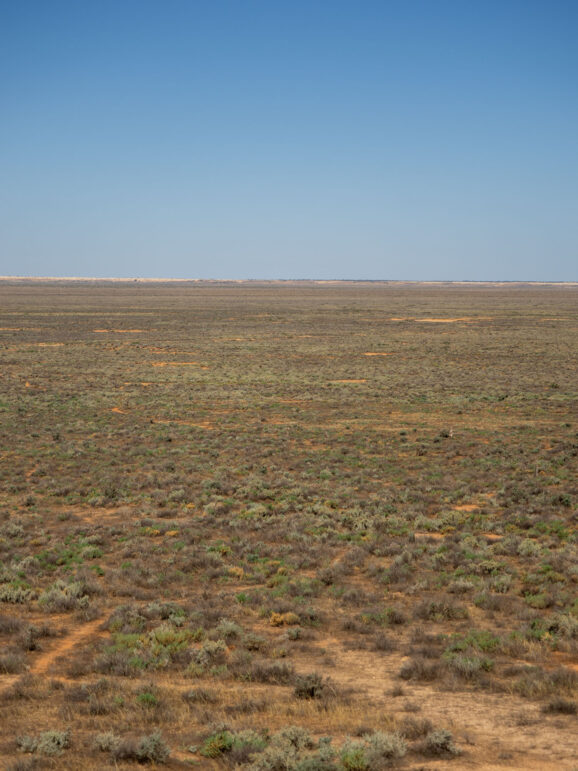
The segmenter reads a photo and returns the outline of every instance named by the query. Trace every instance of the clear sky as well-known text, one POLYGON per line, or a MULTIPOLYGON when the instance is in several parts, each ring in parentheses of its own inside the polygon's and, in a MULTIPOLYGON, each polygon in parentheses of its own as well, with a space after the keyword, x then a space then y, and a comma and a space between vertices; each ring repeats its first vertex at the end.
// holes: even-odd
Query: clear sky
POLYGON ((0 275, 449 280, 578 280, 578 2, 574 0, 47 0, 0 0, 0 275))

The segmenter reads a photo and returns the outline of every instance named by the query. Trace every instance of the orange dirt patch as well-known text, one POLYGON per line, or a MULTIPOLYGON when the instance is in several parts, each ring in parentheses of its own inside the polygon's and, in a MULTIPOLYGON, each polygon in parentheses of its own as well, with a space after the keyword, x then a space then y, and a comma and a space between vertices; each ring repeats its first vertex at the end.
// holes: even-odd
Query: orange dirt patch
POLYGON ((41 655, 33 664, 30 671, 34 674, 44 674, 48 673, 57 658, 63 657, 79 644, 91 637, 101 637, 105 634, 98 629, 106 618, 101 617, 78 628, 70 633, 63 639, 59 641, 53 649, 41 655))
POLYGON ((119 521, 124 522, 129 521, 133 515, 130 509, 123 506, 117 507, 90 509, 79 512, 77 508, 65 509, 61 511, 73 513, 85 522, 93 524, 95 523, 102 524, 106 522, 108 524, 114 523, 119 521))
POLYGON ((473 511, 479 509, 479 506, 475 504, 461 504, 463 505, 458 505, 453 507, 454 510, 459 511, 473 511))
POLYGON ((568 654, 560 651, 556 651, 551 654, 555 662, 555 667, 559 667, 562 666, 575 672, 578 672, 578 663, 575 658, 568 654))
POLYGON ((422 323, 453 323, 463 321, 470 321, 473 319, 466 317, 458 317, 454 318, 431 318, 415 319, 415 321, 422 323))
POLYGON ((363 355, 368 356, 389 356, 394 355, 393 353, 381 352, 364 352, 363 355))
POLYGON ((400 322, 407 321, 412 321, 420 323, 447 323, 466 322, 468 323, 485 320, 492 320, 492 317, 483 317, 459 317, 437 318, 428 318, 406 317, 393 317, 388 320, 393 321, 400 322))
POLYGON ((414 535, 417 538, 432 538, 436 540, 440 540, 444 538, 444 534, 437 532, 423 532, 415 532, 414 535))
POLYGON ((122 409, 118 407, 113 407, 112 409, 111 407, 111 412, 119 414, 127 414, 127 411, 122 409))
POLYGON ((161 424, 172 425, 172 424, 177 425, 190 426, 202 428, 209 430, 213 430, 214 426, 211 422, 207 421, 203 422, 199 422, 189 421, 177 419, 172 420, 164 419, 155 419, 150 422, 161 424))

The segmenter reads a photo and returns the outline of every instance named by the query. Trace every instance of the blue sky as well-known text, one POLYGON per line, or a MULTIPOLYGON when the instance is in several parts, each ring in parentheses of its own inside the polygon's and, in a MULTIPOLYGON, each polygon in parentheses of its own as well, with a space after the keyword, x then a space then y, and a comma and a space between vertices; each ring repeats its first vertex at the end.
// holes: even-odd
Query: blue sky
POLYGON ((578 2, 572 1, 462 0, 306 0, 113 0, 0 0, 0 275, 459 280, 578 280, 578 2))

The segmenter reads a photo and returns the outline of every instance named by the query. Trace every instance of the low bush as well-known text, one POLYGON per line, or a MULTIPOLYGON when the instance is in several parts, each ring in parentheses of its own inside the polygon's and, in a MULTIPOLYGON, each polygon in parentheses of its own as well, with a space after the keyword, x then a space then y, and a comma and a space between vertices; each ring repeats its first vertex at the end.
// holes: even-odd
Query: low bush
POLYGON ((0 674, 16 674, 24 672, 27 669, 25 659, 21 654, 13 652, 8 652, 0 655, 0 674))
POLYGON ((120 746, 122 742, 121 736, 116 735, 113 731, 99 734, 94 737, 94 745, 95 749, 105 752, 115 752, 120 746))
POLYGON ((223 730, 213 734, 205 740, 200 750, 200 754, 208 758, 217 758, 222 754, 230 751, 233 746, 233 736, 231 732, 227 730, 223 730))
POLYGON ((329 678, 325 678, 317 672, 296 677, 294 693, 297 698, 302 699, 320 699, 335 695, 335 688, 332 684, 329 678))
POLYGON ((70 730, 62 731, 51 730, 40 733, 37 737, 29 736, 22 736, 17 738, 17 743, 20 750, 24 752, 35 753, 45 756, 50 757, 61 755, 64 749, 70 747, 70 730))
POLYGON ((443 729, 438 729, 431 732, 426 736, 421 749, 425 754, 432 755, 455 755, 460 754, 459 748, 454 744, 452 735, 450 731, 443 729))
POLYGON ((50 612, 65 612, 88 607, 89 597, 85 592, 85 588, 81 582, 75 582, 67 583, 59 579, 39 596, 38 602, 41 607, 50 612))
POLYGON ((576 702, 572 700, 568 700, 561 697, 554 697, 550 702, 542 707, 542 712, 546 714, 560 714, 575 715, 578 711, 578 706, 576 702))
POLYGON ((298 726, 289 726, 272 735, 269 743, 263 751, 255 755, 253 762, 250 767, 250 771, 297 771, 301 762, 306 760, 307 752, 316 746, 307 730, 298 726))
POLYGON ((347 739, 342 748, 340 757, 342 766, 346 771, 371 771, 387 767, 392 761, 403 757, 407 752, 407 744, 404 738, 398 733, 376 732, 365 736, 360 740, 347 739))
POLYGON ((121 760, 135 760, 140 763, 145 763, 150 762, 164 764, 170 755, 170 751, 159 732, 144 736, 137 740, 125 739, 117 746, 112 751, 112 757, 114 761, 121 760))
POLYGON ((433 621, 450 621, 468 618, 467 608, 444 600, 437 601, 431 600, 420 603, 414 613, 416 618, 433 621))
POLYGON ((443 670, 443 665, 437 661, 429 661, 421 657, 407 660, 402 666, 399 673, 400 677, 405 680, 417 680, 429 682, 438 678, 443 670))
POLYGON ((213 690, 205 688, 195 688, 184 693, 182 699, 189 704, 214 704, 219 701, 219 697, 213 690))
POLYGON ((35 598, 35 592, 31 589, 20 585, 8 584, 0 586, 0 602, 4 602, 14 604, 24 604, 35 598))
POLYGON ((243 674, 243 678, 257 682, 286 685, 291 683, 294 678, 294 670, 293 665, 287 662, 261 660, 252 663, 247 672, 243 674))

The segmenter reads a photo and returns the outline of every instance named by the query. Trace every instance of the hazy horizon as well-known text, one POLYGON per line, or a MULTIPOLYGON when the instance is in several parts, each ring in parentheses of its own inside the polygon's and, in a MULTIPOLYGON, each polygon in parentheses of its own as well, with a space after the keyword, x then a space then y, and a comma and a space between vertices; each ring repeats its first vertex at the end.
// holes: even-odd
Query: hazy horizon
POLYGON ((466 4, 451 0, 405 4, 362 1, 280 3, 176 0, 167 7, 150 0, 90 3, 25 1, 0 8, 0 269, 5 276, 156 278, 232 280, 303 280, 572 282, 578 278, 578 48, 575 44, 578 5, 567 0, 466 4))
POLYGON ((359 279, 350 277, 338 279, 284 278, 265 279, 261 278, 208 277, 204 278, 192 277, 184 277, 178 278, 167 276, 148 277, 132 276, 39 276, 0 275, 0 281, 13 282, 81 282, 152 283, 228 283, 237 284, 254 283, 271 284, 294 283, 329 284, 346 284, 355 283, 435 285, 439 284, 472 285, 489 285, 494 286, 511 285, 578 286, 578 281, 533 281, 520 279, 504 280, 490 280, 446 279, 430 280, 408 279, 359 279))

